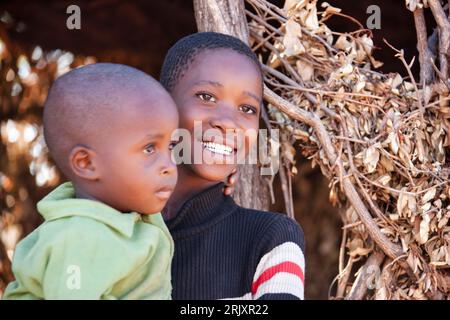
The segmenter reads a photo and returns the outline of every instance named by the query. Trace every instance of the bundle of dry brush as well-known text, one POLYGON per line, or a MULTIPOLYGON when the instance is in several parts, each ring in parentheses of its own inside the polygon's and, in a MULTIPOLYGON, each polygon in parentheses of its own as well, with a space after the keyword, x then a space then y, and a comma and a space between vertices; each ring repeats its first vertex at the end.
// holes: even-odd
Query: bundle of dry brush
MULTIPOLYGON (((396 74, 382 74, 374 70, 382 64, 373 58, 371 32, 365 28, 349 33, 332 32, 325 23, 331 16, 338 15, 353 20, 334 7, 325 3, 319 8, 316 0, 287 0, 282 9, 264 0, 247 0, 251 46, 261 58, 265 75, 265 99, 269 102, 266 123, 282 132, 282 150, 284 169, 281 175, 289 190, 289 178, 296 173, 294 155, 298 149, 330 179, 330 201, 342 207, 343 231, 338 273, 330 291, 334 294, 329 298, 363 299, 450 299, 450 188, 449 181, 450 111, 449 50, 450 36, 449 5, 436 0, 412 0, 397 4, 405 7, 405 14, 410 10, 416 26, 420 68, 420 79, 414 79, 411 70, 412 62, 405 61, 403 51, 390 46, 395 56, 404 63, 406 77, 396 74), (428 40, 423 10, 430 10, 436 23, 435 31, 428 40)), ((286 195, 288 213, 292 214, 292 201, 286 195)))

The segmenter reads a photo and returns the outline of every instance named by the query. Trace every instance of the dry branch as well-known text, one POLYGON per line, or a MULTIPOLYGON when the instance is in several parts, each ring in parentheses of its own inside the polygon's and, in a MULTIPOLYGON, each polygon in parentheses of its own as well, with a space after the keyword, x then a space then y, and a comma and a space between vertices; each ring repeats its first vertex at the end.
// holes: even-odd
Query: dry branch
MULTIPOLYGON (((375 281, 378 279, 370 279, 376 277, 377 270, 379 270, 382 263, 385 257, 385 255, 381 252, 376 251, 367 259, 366 263, 362 266, 358 272, 358 275, 349 293, 346 298, 348 300, 362 300, 365 296, 369 287, 369 281, 375 281)), ((371 284, 376 285, 376 282, 371 284)))

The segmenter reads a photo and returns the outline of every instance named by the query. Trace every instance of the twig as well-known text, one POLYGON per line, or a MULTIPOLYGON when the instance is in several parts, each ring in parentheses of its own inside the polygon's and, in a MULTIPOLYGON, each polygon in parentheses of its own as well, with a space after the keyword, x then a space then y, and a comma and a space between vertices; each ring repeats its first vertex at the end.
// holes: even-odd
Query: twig
POLYGON ((344 269, 345 250, 347 238, 347 228, 343 228, 342 238, 340 246, 339 259, 339 273, 342 273, 344 269))
POLYGON ((338 286, 336 296, 338 298, 343 298, 345 294, 345 289, 346 289, 349 278, 350 277, 352 268, 355 261, 353 257, 351 256, 350 256, 346 266, 340 274, 339 273, 338 280, 338 286))
POLYGON ((421 96, 418 89, 417 84, 412 73, 411 68, 412 62, 409 66, 404 58, 404 54, 403 50, 399 50, 394 47, 385 39, 382 40, 392 49, 396 52, 397 52, 396 57, 398 57, 401 61, 405 67, 412 82, 415 89, 417 101, 418 101, 419 108, 421 115, 422 124, 426 123, 425 122, 424 117, 424 110, 421 96))
POLYGON ((282 161, 281 166, 279 171, 280 175, 281 185, 285 206, 287 213, 290 218, 294 219, 294 211, 292 195, 292 190, 287 175, 289 175, 288 169, 289 170, 288 164, 284 163, 284 157, 280 160, 282 161))
POLYGON ((346 300, 362 300, 365 296, 367 292, 370 279, 374 277, 374 271, 379 270, 380 266, 382 263, 385 257, 384 253, 379 251, 374 251, 366 261, 364 265, 359 269, 357 277, 348 295, 346 296, 346 300))

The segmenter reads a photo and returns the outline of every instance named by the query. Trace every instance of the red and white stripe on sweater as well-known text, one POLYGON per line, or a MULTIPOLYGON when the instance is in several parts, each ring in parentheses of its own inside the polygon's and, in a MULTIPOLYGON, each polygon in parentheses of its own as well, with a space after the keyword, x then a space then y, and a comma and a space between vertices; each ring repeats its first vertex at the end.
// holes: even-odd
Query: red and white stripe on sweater
POLYGON ((254 275, 251 292, 247 293, 243 296, 230 299, 237 299, 250 300, 257 299, 266 294, 276 294, 280 293, 293 295, 304 300, 304 278, 305 260, 304 255, 300 247, 295 242, 286 242, 274 248, 263 256, 259 262, 254 275))

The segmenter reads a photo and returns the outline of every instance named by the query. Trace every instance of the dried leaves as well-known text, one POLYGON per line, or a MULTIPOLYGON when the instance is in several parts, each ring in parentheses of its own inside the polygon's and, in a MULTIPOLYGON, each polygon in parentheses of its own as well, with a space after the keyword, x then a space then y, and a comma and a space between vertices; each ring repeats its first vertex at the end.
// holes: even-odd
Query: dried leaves
MULTIPOLYGON (((314 113, 320 118, 332 140, 338 156, 382 233, 403 248, 403 255, 394 261, 385 260, 379 287, 369 293, 369 298, 415 299, 450 297, 450 224, 450 202, 449 169, 450 124, 449 89, 445 83, 439 82, 422 87, 410 79, 406 80, 399 74, 381 74, 373 70, 382 64, 372 57, 373 43, 369 33, 364 30, 343 34, 329 30, 325 23, 330 16, 341 13, 339 9, 324 3, 320 13, 316 0, 287 0, 282 10, 263 0, 248 0, 257 11, 250 24, 250 32, 254 46, 258 46, 257 52, 269 58, 262 62, 267 65, 266 84, 285 99, 301 108, 314 113), (279 22, 268 27, 263 22, 269 20, 279 22)), ((350 259, 365 259, 373 253, 374 244, 352 207, 346 203, 339 187, 342 179, 327 158, 312 129, 269 106, 271 120, 301 146, 301 152, 319 166, 324 174, 330 178, 330 200, 348 207, 342 219, 348 231, 345 249, 350 259)), ((426 6, 426 1, 406 0, 409 9, 426 6)), ((292 154, 292 147, 284 144, 285 154, 292 154)), ((351 283, 346 286, 349 292, 351 283)))

